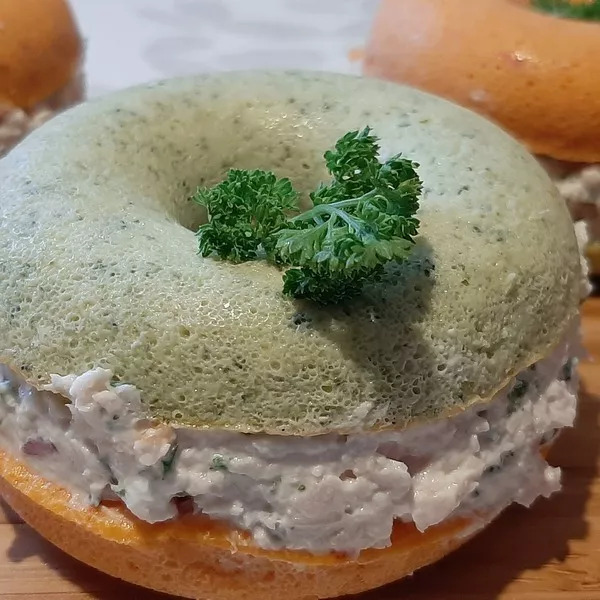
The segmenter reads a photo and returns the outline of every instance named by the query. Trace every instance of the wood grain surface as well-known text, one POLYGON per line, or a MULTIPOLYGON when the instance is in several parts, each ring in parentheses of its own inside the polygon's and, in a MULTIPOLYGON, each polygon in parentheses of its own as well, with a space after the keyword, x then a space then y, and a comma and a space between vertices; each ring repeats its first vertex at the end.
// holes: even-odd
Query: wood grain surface
MULTIPOLYGON (((551 453, 550 461, 563 467, 563 491, 548 500, 540 500, 529 510, 516 507, 507 510, 494 524, 463 548, 439 563, 418 573, 410 579, 360 596, 359 600, 600 600, 600 364, 594 364, 594 359, 600 359, 600 299, 594 297, 584 305, 584 338, 590 357, 580 368, 583 381, 578 419, 575 427, 562 435, 551 453)), ((0 600, 82 600, 86 599, 107 600, 129 599, 152 600, 168 600, 168 596, 152 593, 105 576, 73 560, 42 539, 0 501, 0 600)))

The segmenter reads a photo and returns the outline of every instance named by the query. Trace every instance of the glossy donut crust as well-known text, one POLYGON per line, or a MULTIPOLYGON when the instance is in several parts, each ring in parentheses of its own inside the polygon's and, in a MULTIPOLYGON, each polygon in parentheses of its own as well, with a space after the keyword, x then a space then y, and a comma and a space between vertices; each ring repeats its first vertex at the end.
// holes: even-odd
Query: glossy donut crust
POLYGON ((535 153, 562 160, 592 163, 600 161, 600 71, 597 67, 597 59, 600 54, 600 23, 561 18, 532 9, 527 0, 383 0, 366 51, 364 72, 368 75, 406 83, 453 100, 494 120, 522 141, 535 153))

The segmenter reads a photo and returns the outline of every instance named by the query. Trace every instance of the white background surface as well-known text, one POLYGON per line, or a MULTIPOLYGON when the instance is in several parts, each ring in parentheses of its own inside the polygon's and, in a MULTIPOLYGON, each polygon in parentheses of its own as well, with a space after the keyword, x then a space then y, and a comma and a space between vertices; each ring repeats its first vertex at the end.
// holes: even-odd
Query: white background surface
POLYGON ((87 44, 86 67, 89 97, 145 81, 198 72, 254 68, 302 68, 348 72, 357 72, 359 67, 348 59, 348 51, 364 44, 379 0, 70 0, 87 44))

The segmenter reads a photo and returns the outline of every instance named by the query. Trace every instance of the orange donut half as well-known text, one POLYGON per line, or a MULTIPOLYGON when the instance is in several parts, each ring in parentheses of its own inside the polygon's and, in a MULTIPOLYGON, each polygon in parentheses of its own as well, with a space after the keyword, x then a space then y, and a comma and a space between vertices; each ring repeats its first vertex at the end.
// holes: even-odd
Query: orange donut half
POLYGON ((186 597, 216 600, 267 600, 333 597, 367 590, 396 580, 440 558, 464 543, 486 524, 486 520, 458 519, 435 526, 421 534, 413 525, 397 522, 393 530, 391 547, 380 550, 365 550, 355 561, 340 554, 312 555, 304 551, 268 551, 253 545, 247 534, 201 517, 188 515, 167 523, 151 524, 141 521, 120 505, 114 504, 91 508, 76 507, 69 492, 37 475, 21 462, 8 454, 0 451, 0 492, 15 511, 45 538, 74 557, 113 576, 160 591, 186 597))
POLYGON ((364 72, 368 75, 407 83, 455 101, 494 120, 522 141, 535 153, 562 160, 591 163, 600 161, 600 23, 561 18, 533 9, 528 0, 383 0, 366 50, 364 72))

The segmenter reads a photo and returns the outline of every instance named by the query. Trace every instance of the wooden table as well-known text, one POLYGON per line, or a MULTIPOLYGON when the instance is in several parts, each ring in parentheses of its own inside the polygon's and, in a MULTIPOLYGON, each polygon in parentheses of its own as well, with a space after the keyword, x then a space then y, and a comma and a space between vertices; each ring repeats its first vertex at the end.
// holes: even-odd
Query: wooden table
MULTIPOLYGON (((600 401, 600 366, 588 361, 580 367, 583 380, 579 417, 575 428, 564 433, 553 450, 550 461, 563 467, 564 490, 550 499, 537 501, 533 509, 511 508, 493 525, 462 549, 438 564, 422 571, 409 580, 360 596, 363 600, 600 600, 600 401)), ((73 560, 44 541, 4 505, 0 503, 0 600, 116 600, 120 599, 167 600, 167 596, 151 593, 107 577, 73 560)), ((600 299, 591 299, 584 307, 585 344, 592 357, 600 358, 600 299)))

